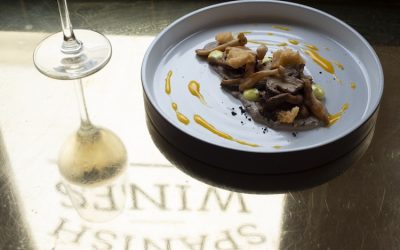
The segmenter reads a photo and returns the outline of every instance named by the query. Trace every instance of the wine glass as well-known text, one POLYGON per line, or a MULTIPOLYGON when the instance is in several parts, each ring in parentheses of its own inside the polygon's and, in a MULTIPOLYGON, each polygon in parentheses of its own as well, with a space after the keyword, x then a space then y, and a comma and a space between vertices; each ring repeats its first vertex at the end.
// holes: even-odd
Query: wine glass
POLYGON ((125 205, 126 197, 125 191, 127 160, 127 153, 124 145, 118 136, 108 129, 95 126, 90 122, 83 89, 82 78, 91 75, 103 68, 109 62, 112 52, 111 44, 108 39, 100 33, 88 30, 73 30, 70 19, 66 0, 57 0, 61 19, 62 31, 46 38, 38 45, 34 53, 34 64, 39 71, 49 77, 62 80, 74 80, 77 97, 80 111, 81 121, 79 129, 68 138, 61 148, 58 159, 58 166, 65 186, 73 205, 81 217, 91 222, 100 222, 112 219, 122 211, 125 205), (98 197, 108 196, 108 205, 100 204, 105 200, 98 197))

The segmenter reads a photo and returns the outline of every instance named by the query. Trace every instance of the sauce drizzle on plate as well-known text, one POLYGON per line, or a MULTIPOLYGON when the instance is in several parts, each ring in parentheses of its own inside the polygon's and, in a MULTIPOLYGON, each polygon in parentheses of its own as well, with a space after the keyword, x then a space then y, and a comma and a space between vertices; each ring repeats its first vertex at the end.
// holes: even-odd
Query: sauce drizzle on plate
POLYGON ((165 80, 165 93, 169 95, 171 92, 171 79, 173 72, 170 70, 167 75, 166 79, 165 80))
POLYGON ((216 135, 225 139, 230 140, 243 145, 254 147, 259 147, 259 145, 251 143, 250 143, 240 140, 234 138, 230 135, 219 130, 209 123, 203 118, 199 115, 195 114, 193 118, 197 124, 198 124, 216 135))
POLYGON ((197 82, 193 80, 189 82, 188 87, 189 91, 192 95, 196 97, 205 105, 207 105, 204 98, 200 92, 200 84, 197 82))
POLYGON ((184 115, 178 111, 178 107, 176 103, 173 102, 171 106, 172 106, 172 108, 176 113, 177 119, 182 123, 186 125, 188 125, 190 122, 190 120, 184 115))
POLYGON ((330 114, 328 118, 329 118, 329 126, 330 126, 334 125, 337 121, 341 119, 341 118, 345 112, 349 107, 349 104, 348 103, 344 103, 341 108, 341 109, 338 113, 334 114, 330 114))
POLYGON ((312 50, 305 50, 305 53, 310 56, 311 59, 326 71, 332 74, 336 73, 335 72, 334 68, 331 62, 325 58, 320 55, 316 52, 312 50))
POLYGON ((273 25, 272 28, 286 31, 290 31, 290 28, 283 26, 277 25, 273 25))

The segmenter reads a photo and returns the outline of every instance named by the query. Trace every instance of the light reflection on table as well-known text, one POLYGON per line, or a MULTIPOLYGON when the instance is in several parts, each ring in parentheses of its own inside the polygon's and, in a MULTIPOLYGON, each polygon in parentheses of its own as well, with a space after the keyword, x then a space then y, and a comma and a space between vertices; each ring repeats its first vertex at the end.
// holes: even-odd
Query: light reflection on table
MULTIPOLYGON (((34 45, 47 35, 27 32, 22 33, 14 32, 3 36, 13 41, 21 44, 21 48, 9 47, 5 60, 15 62, 2 65, 4 79, 13 79, 13 84, 2 84, 0 88, 6 88, 0 98, 3 104, 1 126, 11 163, 12 173, 20 198, 20 205, 35 245, 40 249, 69 249, 73 248, 122 249, 215 249, 238 248, 247 249, 278 248, 284 195, 259 196, 236 193, 208 186, 184 174, 172 166, 154 146, 146 128, 139 69, 145 49, 155 37, 147 36, 108 36, 113 46, 113 56, 108 66, 102 71, 86 80, 88 106, 94 123, 114 130, 122 139, 126 145, 130 161, 128 176, 127 203, 126 210, 112 222, 97 224, 83 221, 72 207, 61 180, 56 163, 57 154, 62 142, 78 125, 72 85, 66 81, 56 81, 45 77, 35 70, 28 52, 32 50, 34 45)), ((96 207, 100 210, 112 210, 113 194, 105 188, 103 192, 99 192, 96 207)), ((85 205, 85 197, 81 195, 83 207, 85 205)))

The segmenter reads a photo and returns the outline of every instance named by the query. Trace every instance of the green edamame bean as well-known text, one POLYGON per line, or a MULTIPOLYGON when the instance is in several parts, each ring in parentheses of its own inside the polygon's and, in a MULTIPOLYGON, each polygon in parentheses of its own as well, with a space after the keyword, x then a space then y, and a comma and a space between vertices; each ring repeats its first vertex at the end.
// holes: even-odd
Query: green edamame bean
POLYGON ((221 59, 223 56, 223 52, 218 50, 215 50, 211 52, 208 56, 208 58, 219 59, 221 59))
POLYGON ((246 90, 243 93, 243 95, 246 100, 253 101, 258 101, 260 97, 260 95, 258 89, 254 88, 246 90))
POLYGON ((320 100, 323 100, 325 97, 325 92, 321 85, 317 84, 313 84, 312 87, 313 93, 316 98, 320 100))

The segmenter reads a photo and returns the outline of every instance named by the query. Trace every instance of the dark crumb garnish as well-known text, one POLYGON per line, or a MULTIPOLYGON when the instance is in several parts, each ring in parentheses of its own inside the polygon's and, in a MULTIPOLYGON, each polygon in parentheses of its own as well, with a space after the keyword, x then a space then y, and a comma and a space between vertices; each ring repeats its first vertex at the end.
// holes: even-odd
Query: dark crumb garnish
POLYGON ((234 111, 231 112, 232 116, 236 116, 238 114, 234 111))
POLYGON ((241 121, 241 124, 244 125, 244 123, 245 122, 241 121))
POLYGON ((239 106, 239 110, 240 109, 242 115, 245 114, 246 111, 244 107, 243 106, 239 106))
POLYGON ((294 132, 292 133, 293 137, 296 137, 298 135, 296 134, 298 133, 294 132))
POLYGON ((322 74, 322 71, 320 71, 319 74, 322 74))

